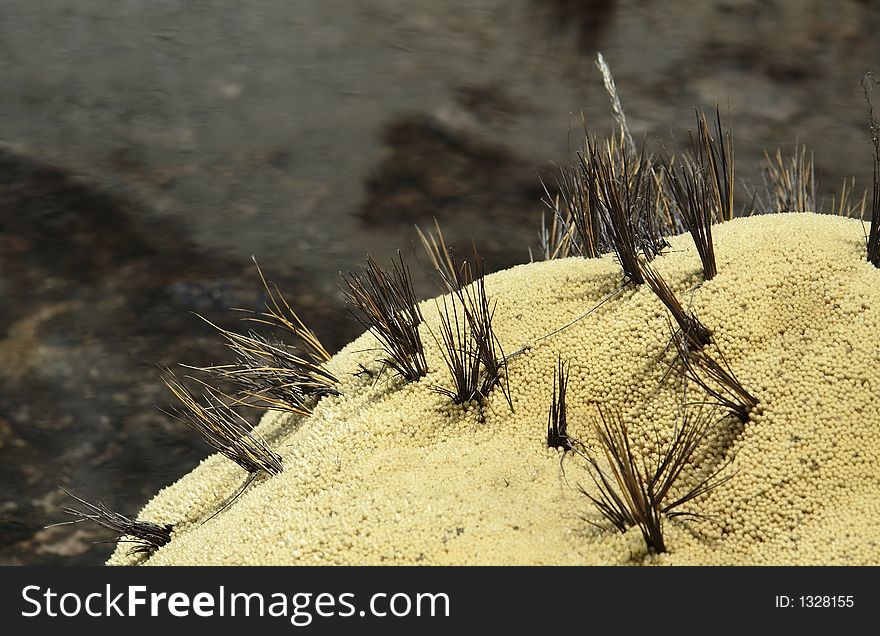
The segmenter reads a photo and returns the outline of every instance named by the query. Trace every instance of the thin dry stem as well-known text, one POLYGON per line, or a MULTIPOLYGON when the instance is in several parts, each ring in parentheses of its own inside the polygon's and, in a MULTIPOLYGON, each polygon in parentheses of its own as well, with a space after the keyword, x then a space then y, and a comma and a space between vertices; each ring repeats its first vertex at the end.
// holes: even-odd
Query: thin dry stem
POLYGON ((817 210, 817 181, 815 173, 813 153, 807 156, 806 147, 795 144, 793 155, 785 159, 780 149, 771 157, 765 150, 764 154, 766 163, 764 173, 768 202, 764 207, 766 211, 778 213, 787 212, 812 212, 817 210))
POLYGON ((839 194, 832 197, 831 209, 831 213, 835 215, 850 218, 857 218, 863 221, 867 203, 868 190, 863 190, 861 198, 857 199, 852 198, 855 190, 855 177, 843 178, 839 194))
POLYGON ((697 114, 699 143, 702 148, 702 161, 701 169, 706 170, 713 188, 716 217, 719 222, 728 221, 734 219, 734 159, 733 136, 731 129, 724 130, 721 119, 719 107, 716 103, 715 112, 715 132, 714 137, 705 113, 697 114))

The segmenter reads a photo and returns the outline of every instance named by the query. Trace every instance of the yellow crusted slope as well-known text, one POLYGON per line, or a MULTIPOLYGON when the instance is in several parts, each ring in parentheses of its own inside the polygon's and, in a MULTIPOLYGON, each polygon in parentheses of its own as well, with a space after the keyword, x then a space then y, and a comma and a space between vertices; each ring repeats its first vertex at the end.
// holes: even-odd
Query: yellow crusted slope
MULTIPOLYGON (((512 414, 498 388, 486 409, 456 407, 429 387, 448 384, 446 369, 428 327, 438 334, 435 301, 422 303, 426 324, 421 327, 431 373, 416 384, 407 384, 387 372, 378 380, 355 375, 359 363, 378 371, 375 337, 367 333, 347 346, 328 364, 341 380, 343 396, 323 399, 308 419, 269 412, 257 429, 284 458, 284 474, 257 480, 233 505, 203 524, 245 481, 245 471, 217 454, 159 494, 142 511, 140 519, 175 524, 175 537, 149 559, 148 564, 685 564, 859 564, 880 562, 880 272, 865 261, 863 227, 856 221, 814 214, 784 214, 738 219, 714 227, 718 276, 702 283, 700 262, 689 236, 678 236, 654 264, 679 297, 708 326, 737 378, 760 400, 759 410, 747 424, 728 423, 705 456, 733 458, 727 482, 686 509, 708 517, 664 524, 668 554, 647 556, 638 531, 599 530, 582 519, 600 521, 577 485, 591 485, 580 459, 546 448, 545 438, 554 364, 559 353, 570 363, 568 411, 571 432, 589 444, 594 400, 618 407, 638 440, 670 436, 681 400, 681 380, 662 360, 670 335, 665 309, 647 286, 628 287, 594 313, 554 337, 538 340, 598 303, 621 284, 621 270, 611 256, 595 260, 574 258, 519 266, 487 276, 486 291, 497 304, 494 327, 507 354, 530 344, 532 348, 509 362, 509 381, 515 410, 512 414)), ((109 563, 134 563, 123 542, 109 563)))

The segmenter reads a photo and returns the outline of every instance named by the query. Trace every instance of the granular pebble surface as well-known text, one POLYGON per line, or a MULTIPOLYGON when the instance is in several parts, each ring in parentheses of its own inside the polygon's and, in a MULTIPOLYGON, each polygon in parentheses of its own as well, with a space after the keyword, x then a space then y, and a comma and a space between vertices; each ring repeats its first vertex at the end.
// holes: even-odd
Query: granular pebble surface
MULTIPOLYGON (((857 221, 806 212, 738 219, 713 227, 719 275, 705 283, 690 236, 677 236, 653 264, 680 298, 713 333, 712 353, 724 361, 760 403, 746 424, 729 417, 720 422, 676 485, 681 491, 718 466, 730 480, 683 508, 700 516, 665 520, 666 554, 648 554, 637 529, 622 533, 606 527, 578 487, 593 487, 582 459, 546 447, 545 436, 557 355, 569 363, 568 414, 570 434, 596 449, 592 426, 598 401, 618 410, 628 425, 638 452, 649 458, 655 440, 669 440, 680 419, 682 402, 702 400, 697 385, 685 385, 670 348, 671 327, 664 307, 646 286, 627 286, 592 314, 551 337, 541 338, 573 320, 620 288, 623 276, 612 256, 591 260, 576 258, 527 264, 486 276, 486 289, 496 307, 495 328, 505 352, 527 349, 510 360, 508 376, 514 411, 497 388, 485 408, 455 405, 431 387, 448 385, 447 371, 431 333, 439 334, 436 301, 424 301, 422 331, 430 372, 418 382, 408 384, 386 371, 377 379, 355 374, 360 363, 378 373, 376 338, 368 333, 346 346, 328 364, 341 380, 342 396, 323 398, 308 418, 268 412, 257 429, 283 457, 284 473, 259 479, 233 504, 205 522, 248 478, 234 463, 216 454, 159 494, 141 512, 140 519, 176 525, 173 540, 145 562, 151 564, 877 564, 880 539, 880 374, 880 271, 865 261, 863 226, 857 221)), ((138 563, 122 543, 109 563, 138 563)))

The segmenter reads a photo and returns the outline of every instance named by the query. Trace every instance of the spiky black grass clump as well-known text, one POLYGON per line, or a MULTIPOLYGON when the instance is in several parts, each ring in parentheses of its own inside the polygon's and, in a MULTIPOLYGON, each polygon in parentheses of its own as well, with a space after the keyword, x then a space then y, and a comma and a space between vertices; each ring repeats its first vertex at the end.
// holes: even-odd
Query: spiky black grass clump
POLYGON ((654 247, 663 237, 645 239, 638 223, 639 212, 644 210, 648 197, 645 192, 653 182, 647 175, 648 167, 643 150, 639 156, 622 153, 620 166, 614 164, 615 157, 607 145, 604 150, 599 148, 595 140, 589 140, 587 146, 587 155, 583 156, 584 168, 588 176, 587 181, 590 187, 590 197, 598 209, 604 233, 607 237, 628 281, 636 285, 644 283, 639 257, 640 251, 650 258, 657 254, 654 247))
POLYGON ((717 221, 722 222, 731 220, 735 217, 734 202, 734 158, 733 135, 730 128, 725 129, 723 125, 719 106, 715 104, 714 137, 705 113, 697 113, 698 145, 702 148, 696 157, 699 161, 701 170, 705 171, 712 186, 717 221))
POLYGON ((513 409, 507 374, 507 361, 494 327, 493 322, 496 304, 488 298, 485 286, 485 274, 483 260, 476 255, 475 272, 472 277, 474 282, 460 290, 457 294, 465 309, 465 316, 470 327, 482 367, 480 387, 480 394, 486 398, 494 387, 499 386, 511 410, 513 409))
POLYGON ((567 410, 566 397, 569 380, 565 364, 560 355, 554 370, 553 383, 553 393, 551 405, 548 416, 547 435, 547 447, 568 451, 574 448, 573 441, 568 437, 567 422, 567 410))
POLYGON ((437 303, 440 319, 438 343, 451 379, 452 388, 434 385, 433 390, 447 396, 456 404, 464 404, 474 400, 481 401, 483 396, 480 391, 480 370, 481 364, 479 351, 469 321, 463 318, 464 309, 457 298, 444 296, 437 303))
POLYGON ((869 92, 878 81, 869 73, 864 76, 862 82, 866 102, 867 116, 873 150, 873 184, 871 206, 870 228, 866 241, 867 260, 876 267, 880 267, 880 126, 874 118, 869 92))
POLYGON ((704 279, 711 280, 717 273, 712 230, 712 223, 731 220, 734 215, 734 170, 732 134, 729 129, 725 131, 717 104, 715 111, 714 136, 705 113, 697 113, 697 134, 689 133, 691 154, 677 161, 673 158, 663 158, 662 168, 669 197, 676 208, 676 216, 691 235, 702 263, 704 279))
MULTIPOLYGON (((657 252, 666 247, 664 236, 679 234, 683 229, 681 222, 670 203, 670 196, 663 184, 662 173, 656 166, 656 158, 651 154, 645 153, 653 183, 653 198, 648 200, 649 205, 642 220, 645 242, 657 252)), ((633 137, 629 129, 618 91, 609 66, 601 52, 597 52, 596 65, 603 77, 603 83, 610 100, 612 114, 617 124, 617 133, 607 140, 613 156, 620 157, 623 152, 633 156, 639 154, 633 137)), ((615 163, 620 164, 619 160, 615 163)))
MULTIPOLYGON (((712 186, 699 162, 688 160, 677 162, 670 159, 664 162, 663 167, 667 185, 679 215, 693 240, 702 264, 704 279, 709 280, 715 277, 717 270, 712 233, 712 225, 714 221, 714 211, 712 186)), ((693 145, 699 153, 701 146, 693 145)))
POLYGON ((226 402, 220 392, 202 383, 206 393, 201 400, 194 394, 169 371, 163 377, 163 382, 180 404, 168 414, 197 432, 212 447, 254 476, 261 472, 271 475, 280 474, 283 470, 281 458, 266 442, 252 431, 249 423, 226 402))
POLYGON ((92 522, 102 527, 118 534, 115 543, 132 543, 127 554, 149 555, 170 542, 173 527, 167 524, 161 525, 151 522, 133 519, 112 510, 103 502, 90 502, 62 488, 62 491, 77 502, 82 508, 70 506, 62 508, 63 513, 73 516, 75 520, 67 523, 92 522))
POLYGON ((638 526, 648 550, 655 554, 667 551, 662 528, 664 519, 687 515, 700 516, 679 509, 723 483, 730 477, 718 478, 726 464, 701 478, 685 489, 679 488, 678 483, 687 468, 692 465, 697 451, 718 422, 713 413, 700 408, 685 409, 681 423, 668 444, 657 443, 651 460, 647 461, 637 455, 629 429, 618 411, 602 405, 597 405, 598 419, 593 423, 604 462, 595 454, 586 451, 590 476, 598 492, 594 495, 582 486, 581 491, 606 521, 621 532, 638 526))
MULTIPOLYGON (((545 215, 540 236, 544 259, 577 255, 594 258, 609 250, 614 252, 629 283, 640 284, 644 282, 640 266, 640 256, 649 262, 669 245, 665 237, 687 229, 693 237, 703 264, 705 279, 715 277, 716 267, 711 228, 713 222, 727 221, 734 217, 734 162, 732 133, 722 123, 720 109, 716 105, 714 127, 703 113, 698 113, 696 135, 691 135, 691 156, 677 162, 669 158, 657 158, 643 143, 638 150, 622 124, 617 133, 601 141, 585 131, 583 147, 569 164, 555 166, 555 194, 544 184, 543 202, 553 220, 548 228, 545 215)), ((611 101, 620 107, 615 93, 611 101)))
POLYGON ((222 328, 206 320, 223 338, 227 347, 233 354, 233 361, 229 363, 202 367, 189 367, 236 386, 239 404, 259 408, 271 408, 306 415, 311 412, 309 399, 338 394, 338 379, 321 364, 298 355, 296 350, 280 340, 271 340, 254 332, 240 334, 222 328))
POLYGON ((674 293, 659 273, 648 264, 643 264, 643 272, 646 283, 654 293, 662 302, 673 317, 678 326, 679 332, 687 340, 688 346, 692 349, 701 349, 711 343, 712 337, 710 330, 701 322, 693 312, 684 308, 674 293))
POLYGON ((268 282, 254 259, 267 298, 263 311, 238 310, 246 313, 246 321, 271 327, 280 333, 294 336, 298 342, 297 347, 274 337, 270 339, 252 331, 242 334, 225 329, 202 317, 204 321, 218 332, 233 355, 233 362, 202 367, 186 366, 233 385, 237 390, 237 403, 258 408, 271 408, 301 414, 310 414, 309 399, 338 394, 338 380, 324 365, 331 357, 314 332, 309 329, 291 308, 277 286, 268 282))
POLYGON ((462 273, 462 280, 473 280, 469 285, 454 290, 450 298, 445 297, 437 303, 440 320, 440 336, 438 343, 452 379, 453 389, 437 387, 438 391, 449 396, 456 403, 475 401, 483 405, 494 387, 500 387, 512 411, 513 407, 507 376, 507 360, 493 326, 495 306, 486 294, 483 259, 474 251, 475 266, 469 263, 455 264, 456 269, 462 273))
POLYGON ((672 336, 685 377, 701 388, 712 402, 735 415, 741 423, 748 422, 750 414, 758 407, 758 399, 741 383, 725 361, 719 349, 715 348, 721 362, 711 355, 707 347, 697 348, 693 347, 687 334, 680 330, 672 336))
POLYGON ((409 271, 399 251, 391 272, 384 271, 370 256, 359 273, 343 274, 344 287, 343 292, 354 309, 353 313, 365 328, 372 331, 379 340, 386 355, 381 361, 408 381, 416 381, 428 373, 419 327, 423 319, 412 284, 409 271))
POLYGON ((541 180, 544 193, 543 202, 552 218, 549 231, 546 226, 546 221, 542 219, 541 245, 545 260, 576 255, 586 258, 595 258, 601 255, 604 245, 601 223, 595 201, 591 199, 588 181, 591 177, 582 159, 583 155, 579 153, 577 161, 567 165, 554 165, 556 194, 552 196, 546 184, 541 180))
POLYGON ((662 179, 662 173, 655 166, 655 158, 644 145, 636 151, 630 137, 623 129, 601 141, 593 137, 585 129, 583 147, 567 165, 554 165, 554 194, 542 179, 546 211, 539 236, 541 248, 545 260, 576 255, 592 259, 614 250, 630 281, 638 281, 637 264, 630 254, 641 254, 649 261, 668 246, 665 236, 677 233, 681 226, 662 179), (546 219, 548 213, 551 217, 549 228, 546 219))

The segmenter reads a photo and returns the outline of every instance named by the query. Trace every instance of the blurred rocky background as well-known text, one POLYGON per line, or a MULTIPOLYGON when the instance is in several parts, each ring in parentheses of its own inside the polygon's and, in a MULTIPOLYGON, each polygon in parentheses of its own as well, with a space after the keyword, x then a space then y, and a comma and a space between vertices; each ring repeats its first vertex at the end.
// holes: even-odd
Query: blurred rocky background
POLYGON ((176 0, 0 0, 0 564, 99 564, 110 552, 106 534, 82 525, 48 528, 68 502, 59 485, 133 515, 151 495, 192 468, 209 450, 193 433, 155 409, 169 401, 158 380, 159 367, 184 362, 204 364, 222 359, 223 348, 193 311, 229 328, 238 321, 228 307, 259 307, 263 297, 250 256, 254 255, 332 350, 360 333, 337 289, 338 271, 355 267, 369 252, 382 261, 401 249, 414 265, 421 295, 437 291, 419 269, 413 224, 427 226, 437 217, 451 243, 466 246, 473 237, 493 270, 526 260, 541 221, 539 170, 566 156, 569 121, 605 133, 612 124, 594 53, 601 49, 612 67, 632 132, 653 139, 681 138, 693 121, 693 107, 712 108, 716 100, 733 115, 738 178, 759 182, 763 149, 791 151, 796 140, 814 151, 821 195, 830 198, 845 176, 856 175, 859 191, 869 182, 871 158, 859 79, 880 62, 880 9, 875 2, 850 0, 444 0, 266 0, 259 2, 176 0))

